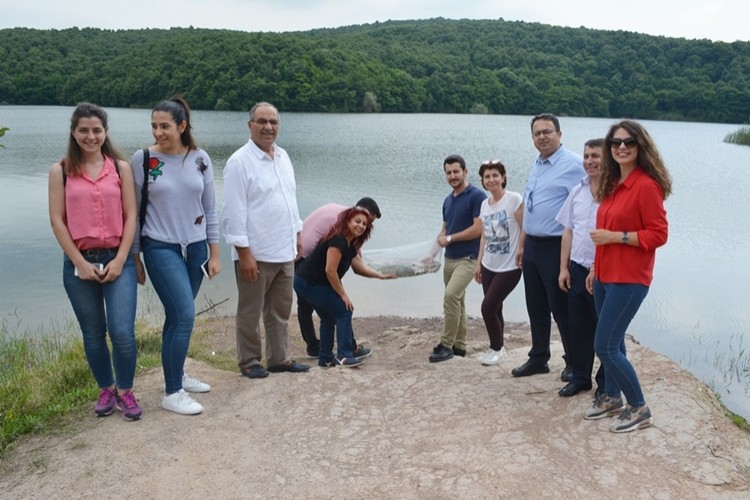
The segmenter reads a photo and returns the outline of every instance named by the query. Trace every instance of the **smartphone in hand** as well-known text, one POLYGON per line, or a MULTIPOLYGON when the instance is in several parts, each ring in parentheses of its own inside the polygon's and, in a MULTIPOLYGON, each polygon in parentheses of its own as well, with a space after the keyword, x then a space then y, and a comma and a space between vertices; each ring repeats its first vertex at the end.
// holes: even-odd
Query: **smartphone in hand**
POLYGON ((201 269, 204 275, 207 279, 211 279, 209 275, 208 266, 208 260, 201 264, 201 269))
MULTIPOLYGON (((104 267, 105 266, 101 263, 94 263, 94 265, 97 269, 98 271, 102 271, 104 267)), ((74 276, 79 277, 79 273, 78 268, 75 268, 74 271, 74 276)))

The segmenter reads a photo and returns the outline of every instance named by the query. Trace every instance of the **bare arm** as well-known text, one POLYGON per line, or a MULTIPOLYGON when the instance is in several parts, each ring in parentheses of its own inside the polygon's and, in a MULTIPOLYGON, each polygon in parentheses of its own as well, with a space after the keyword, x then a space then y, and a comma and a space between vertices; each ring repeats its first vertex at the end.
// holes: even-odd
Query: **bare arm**
POLYGON ((78 271, 80 279, 91 280, 101 282, 102 278, 94 266, 86 260, 76 246, 65 223, 65 191, 63 183, 62 168, 59 162, 51 167, 49 175, 48 190, 49 214, 52 230, 59 244, 65 253, 70 259, 78 271))
POLYGON ((104 270, 102 282, 108 282, 113 281, 119 277, 125 262, 128 256, 134 239, 137 223, 137 214, 135 190, 131 167, 128 162, 116 160, 118 161, 121 189, 121 201, 124 221, 121 239, 117 254, 113 260, 108 263, 104 270))
POLYGON ((371 268, 364 262, 359 254, 352 260, 351 266, 354 272, 359 275, 370 278, 385 279, 394 279, 398 277, 394 274, 383 274, 378 272, 371 268))
POLYGON ((563 233, 561 241, 560 263, 560 267, 558 281, 559 288, 567 293, 571 287, 571 281, 569 269, 569 263, 571 251, 573 233, 572 235, 572 230, 566 228, 563 233))
POLYGON ((327 249, 325 270, 326 276, 331 286, 341 298, 348 310, 353 310, 354 308, 352 303, 348 296, 338 275, 337 270, 339 264, 342 256, 340 249, 332 246, 327 249))
MULTIPOLYGON (((480 237, 482 233, 482 223, 481 218, 475 217, 471 226, 461 231, 451 234, 451 243, 462 241, 469 241, 480 237)), ((448 245, 445 224, 443 224, 443 227, 439 236, 438 237, 438 241, 443 247, 448 245)))

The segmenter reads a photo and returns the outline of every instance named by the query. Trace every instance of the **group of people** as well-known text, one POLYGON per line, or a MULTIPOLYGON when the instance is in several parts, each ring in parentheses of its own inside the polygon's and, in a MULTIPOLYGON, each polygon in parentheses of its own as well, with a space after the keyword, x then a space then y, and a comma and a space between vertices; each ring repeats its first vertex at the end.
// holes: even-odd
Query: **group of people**
MULTIPOLYGON (((134 328, 137 288, 148 276, 166 313, 162 333, 162 361, 165 384, 161 407, 186 416, 204 411, 192 395, 210 391, 211 386, 183 372, 195 317, 194 301, 203 280, 220 274, 219 227, 231 248, 238 295, 236 329, 238 366, 243 376, 256 380, 277 372, 306 373, 311 366, 293 361, 288 350, 288 322, 296 291, 299 322, 307 356, 323 367, 360 365, 373 351, 356 343, 352 326, 353 304, 341 281, 348 269, 369 278, 392 279, 397 276, 378 272, 365 263, 360 253, 381 213, 378 204, 367 196, 351 206, 324 204, 302 221, 298 211, 294 170, 287 152, 276 144, 281 120, 277 108, 264 101, 251 107, 248 125, 251 138, 228 159, 224 172, 224 205, 218 216, 211 159, 194 141, 188 104, 179 95, 156 104, 150 116, 154 144, 134 153, 129 164, 109 140, 107 115, 98 105, 80 103, 73 113, 66 156, 50 168, 49 207, 52 229, 64 253, 63 282, 81 329, 86 357, 100 390, 94 413, 105 417, 118 409, 125 420, 139 420, 143 412, 133 392, 136 357, 134 328), (320 340, 315 334, 313 311, 320 317, 320 340), (265 352, 262 348, 261 320, 265 334, 265 352)), ((551 316, 558 326, 566 356, 559 396, 569 397, 592 388, 591 377, 595 352, 601 360, 595 401, 584 418, 596 419, 618 414, 610 430, 624 432, 650 425, 651 416, 635 372, 626 355, 624 334, 651 284, 655 250, 667 241, 667 225, 663 202, 671 191, 671 179, 648 132, 637 122, 626 120, 613 124, 605 138, 586 142, 583 159, 562 146, 559 119, 548 113, 532 118, 531 133, 538 154, 523 194, 507 191, 508 170, 499 160, 487 161, 478 168, 482 185, 489 195, 469 183, 465 159, 453 154, 444 160, 444 173, 452 191, 443 202, 443 225, 436 241, 445 250, 444 330, 428 361, 438 362, 466 354, 467 313, 464 294, 472 279, 482 284, 485 296, 481 308, 491 348, 479 357, 483 365, 496 365, 505 358, 503 302, 523 277, 532 339, 528 361, 511 371, 515 378, 549 372, 551 316)))
POLYGON ((129 164, 109 139, 107 112, 92 103, 80 103, 72 114, 67 151, 63 159, 52 166, 49 176, 49 212, 53 232, 64 252, 63 283, 81 329, 87 361, 101 391, 94 409, 97 416, 109 416, 117 409, 125 420, 139 420, 143 412, 133 391, 137 355, 134 328, 138 283, 145 284, 147 274, 164 309, 165 318, 162 330, 162 363, 165 381, 161 407, 179 414, 192 415, 203 412, 203 406, 190 394, 210 392, 211 386, 183 372, 194 324, 195 299, 204 278, 211 279, 220 272, 219 225, 232 249, 238 295, 236 322, 237 357, 241 374, 250 378, 263 378, 274 372, 307 372, 310 367, 292 360, 288 352, 288 325, 295 289, 298 295, 299 318, 309 358, 317 358, 320 366, 357 366, 373 352, 355 342, 352 327, 352 304, 340 280, 350 267, 363 276, 382 279, 396 278, 375 271, 362 262, 360 249, 370 236, 373 221, 382 215, 376 201, 364 197, 353 208, 330 204, 311 214, 304 232, 297 205, 294 172, 288 154, 274 142, 279 130, 279 110, 264 101, 250 109, 248 142, 231 156, 224 169, 225 195, 221 219, 216 208, 213 167, 209 155, 197 146, 192 133, 190 110, 184 99, 177 96, 158 103, 151 111, 151 129, 155 144, 134 153, 129 164), (313 309, 321 318, 319 342, 316 337, 312 319, 313 309), (266 336, 265 354, 262 350, 261 318, 266 336), (334 331, 337 339, 337 355, 333 354, 334 331))
POLYGON ((551 319, 556 323, 562 341, 565 365, 560 377, 565 384, 558 394, 567 398, 591 389, 595 353, 601 361, 595 377, 597 388, 592 406, 585 411, 584 418, 591 420, 617 415, 610 427, 611 432, 628 432, 651 425, 652 418, 636 373, 626 354, 625 333, 652 283, 656 249, 667 242, 668 228, 664 202, 671 192, 671 177, 652 139, 643 126, 629 119, 613 124, 604 138, 586 141, 582 157, 562 146, 559 118, 547 113, 535 116, 531 122, 531 137, 539 154, 532 167, 523 194, 507 191, 507 169, 498 159, 482 163, 478 170, 481 182, 489 197, 468 182, 468 170, 462 157, 453 154, 443 161, 445 177, 452 190, 443 203, 443 226, 436 240, 445 249, 444 284, 444 327, 441 339, 430 355, 429 362, 439 362, 466 355, 467 320, 464 294, 473 277, 485 291, 481 309, 491 348, 477 357, 484 366, 496 365, 505 359, 503 302, 523 278, 532 345, 526 362, 510 371, 515 378, 549 373, 551 319))
POLYGON ((166 315, 162 331, 162 362, 165 384, 161 407, 182 414, 198 414, 204 408, 187 393, 210 392, 211 386, 184 373, 184 365, 194 324, 194 301, 204 277, 212 278, 220 272, 218 216, 216 209, 213 170, 209 156, 197 146, 191 132, 190 108, 181 97, 160 101, 151 112, 151 128, 155 144, 134 154, 129 164, 108 138, 108 118, 104 109, 89 103, 80 103, 73 112, 67 150, 64 158, 52 166, 49 176, 49 210, 52 229, 64 253, 63 282, 82 332, 85 354, 100 391, 94 412, 100 416, 108 416, 118 409, 125 420, 139 420, 143 412, 132 390, 136 365, 135 323, 137 284, 146 282, 146 270, 166 315), (107 343, 107 332, 111 340, 111 353, 107 343))

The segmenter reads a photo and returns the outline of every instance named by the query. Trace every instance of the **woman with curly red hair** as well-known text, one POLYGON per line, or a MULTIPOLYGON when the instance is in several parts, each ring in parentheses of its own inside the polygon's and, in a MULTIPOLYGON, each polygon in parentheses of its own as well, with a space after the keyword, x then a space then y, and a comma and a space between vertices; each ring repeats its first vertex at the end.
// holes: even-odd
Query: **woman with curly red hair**
POLYGON ((311 254, 302 264, 297 271, 294 282, 294 288, 298 296, 310 303, 321 318, 320 331, 320 352, 318 365, 323 367, 340 366, 350 367, 359 365, 363 361, 354 356, 352 318, 354 307, 342 284, 341 279, 350 267, 358 274, 366 277, 382 279, 393 279, 395 275, 378 273, 364 263, 359 253, 361 248, 371 235, 373 216, 364 208, 356 206, 342 212, 328 234, 323 237, 311 254), (336 334, 337 346, 337 357, 333 355, 334 330, 336 334))

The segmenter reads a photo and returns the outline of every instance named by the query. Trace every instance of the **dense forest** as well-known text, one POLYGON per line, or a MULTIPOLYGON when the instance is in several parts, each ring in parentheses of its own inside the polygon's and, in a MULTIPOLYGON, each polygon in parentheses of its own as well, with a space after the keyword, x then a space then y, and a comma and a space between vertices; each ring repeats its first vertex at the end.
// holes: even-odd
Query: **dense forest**
POLYGON ((179 91, 197 109, 239 110, 266 99, 285 111, 533 114, 544 111, 570 116, 617 117, 744 123, 750 112, 750 42, 729 43, 650 36, 629 32, 556 27, 537 23, 435 19, 419 21, 397 21, 302 32, 260 33, 187 28, 130 30, 70 29, 60 30, 0 29, 0 104, 70 105, 86 100, 113 107, 150 107, 157 101, 179 91))

